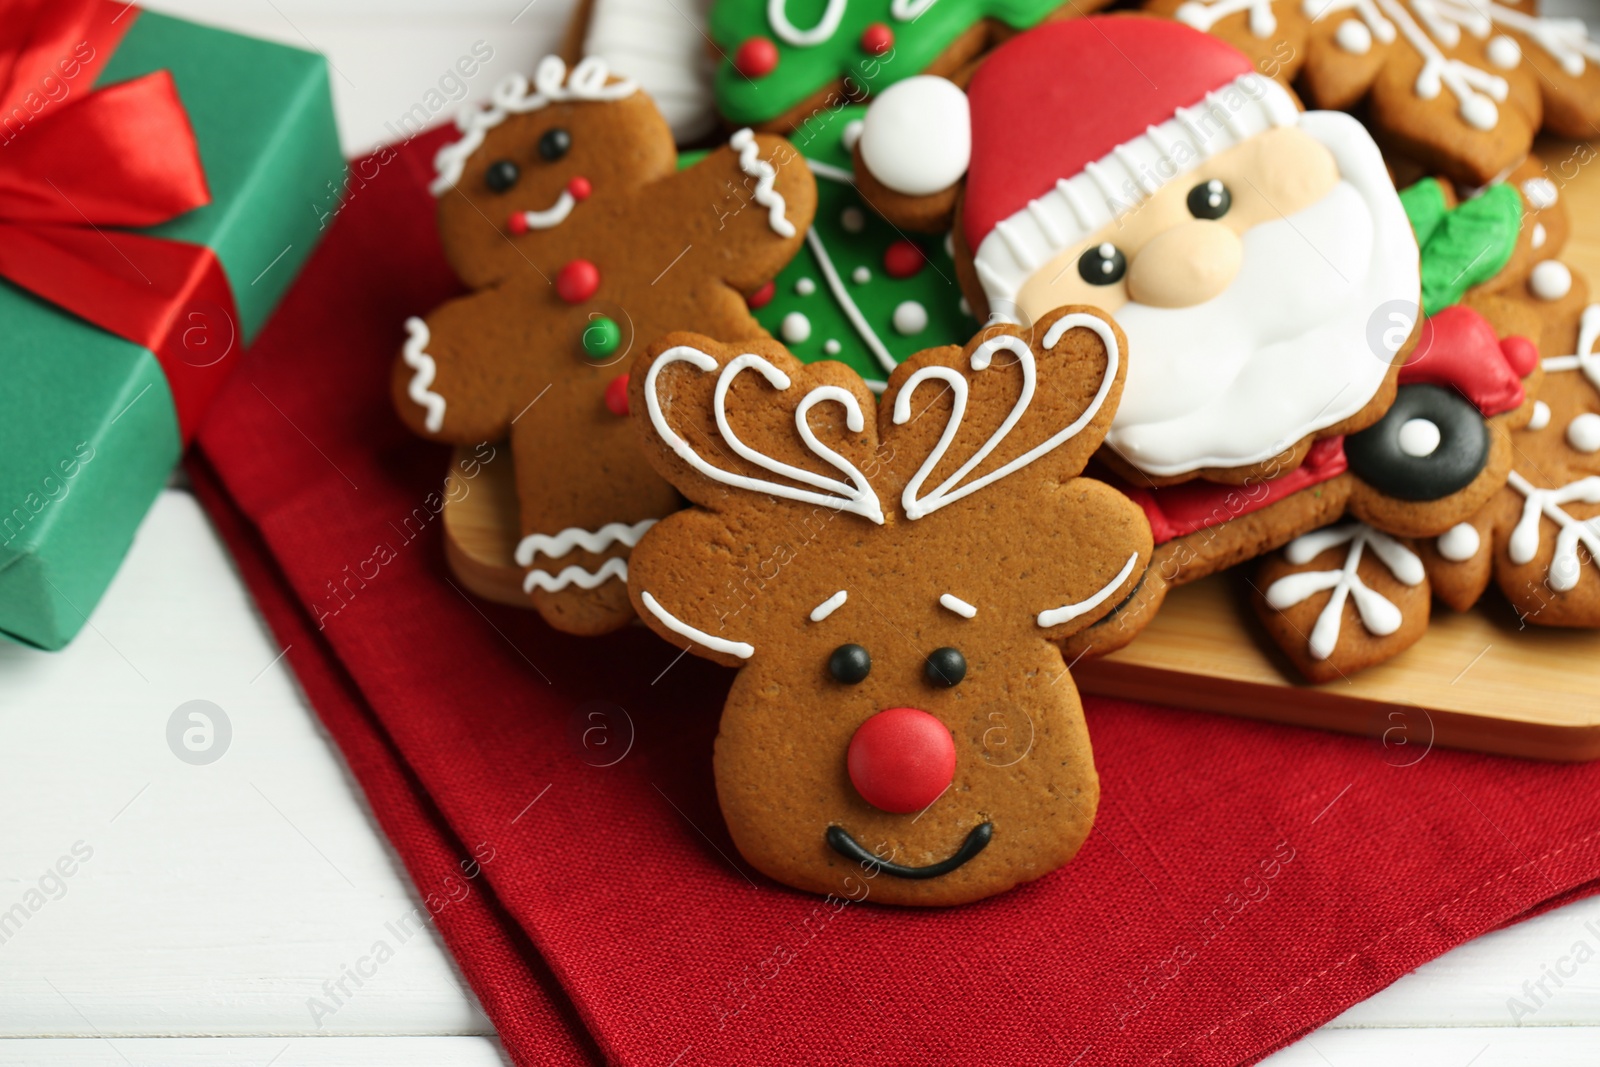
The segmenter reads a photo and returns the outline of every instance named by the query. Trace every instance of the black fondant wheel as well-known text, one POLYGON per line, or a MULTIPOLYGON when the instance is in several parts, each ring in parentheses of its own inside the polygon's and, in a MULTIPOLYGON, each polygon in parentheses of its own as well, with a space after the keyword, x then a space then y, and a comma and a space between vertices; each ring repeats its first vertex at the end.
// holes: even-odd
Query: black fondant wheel
POLYGON ((1393 406, 1378 423, 1345 439, 1345 450, 1351 471, 1382 494, 1404 501, 1428 501, 1443 498, 1468 486, 1487 465, 1490 448, 1489 431, 1479 410, 1452 390, 1431 384, 1401 385, 1393 406))

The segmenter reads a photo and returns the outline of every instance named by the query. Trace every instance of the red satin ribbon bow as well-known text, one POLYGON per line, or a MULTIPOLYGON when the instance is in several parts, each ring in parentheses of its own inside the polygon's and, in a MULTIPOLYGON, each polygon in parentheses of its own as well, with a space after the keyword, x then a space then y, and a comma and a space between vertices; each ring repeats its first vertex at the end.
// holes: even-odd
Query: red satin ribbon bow
POLYGON ((211 202, 193 130, 170 74, 163 70, 93 92, 91 86, 138 13, 132 6, 103 0, 0 0, 0 277, 101 328, 154 352, 172 389, 182 437, 186 442, 226 370, 222 358, 236 345, 237 317, 231 288, 214 253, 207 247, 122 231, 120 227, 151 227, 211 202))

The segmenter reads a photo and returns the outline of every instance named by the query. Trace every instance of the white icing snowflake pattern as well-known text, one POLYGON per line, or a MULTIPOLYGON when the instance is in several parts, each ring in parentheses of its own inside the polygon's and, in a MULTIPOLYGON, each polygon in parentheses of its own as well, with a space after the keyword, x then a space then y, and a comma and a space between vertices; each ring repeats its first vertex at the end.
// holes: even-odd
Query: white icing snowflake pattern
POLYGON ((1395 539, 1359 522, 1314 531, 1295 540, 1284 549, 1284 556, 1293 565, 1305 564, 1332 547, 1348 545, 1345 561, 1340 569, 1295 573, 1280 578, 1266 590, 1265 599, 1272 608, 1282 611, 1299 604, 1321 592, 1332 590, 1328 603, 1319 614, 1309 638, 1310 656, 1319 661, 1328 659, 1338 645, 1346 599, 1352 599, 1363 626, 1374 635, 1387 636, 1396 632, 1404 621, 1400 609, 1386 597, 1365 585, 1356 570, 1368 547, 1398 581, 1414 588, 1426 578, 1421 558, 1395 539))

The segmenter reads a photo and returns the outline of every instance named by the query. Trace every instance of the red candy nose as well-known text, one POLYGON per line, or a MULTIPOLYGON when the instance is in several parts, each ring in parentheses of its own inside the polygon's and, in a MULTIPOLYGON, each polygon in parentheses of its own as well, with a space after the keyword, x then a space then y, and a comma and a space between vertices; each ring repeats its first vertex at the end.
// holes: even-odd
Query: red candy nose
POLYGON ((568 182, 567 190, 574 199, 578 201, 586 200, 591 195, 592 187, 588 179, 581 176, 576 176, 568 182))
POLYGON ((847 760, 848 773, 856 790, 870 805, 891 813, 915 813, 932 804, 952 782, 956 763, 955 743, 949 730, 935 717, 916 708, 898 707, 881 711, 862 723, 849 744, 847 760))

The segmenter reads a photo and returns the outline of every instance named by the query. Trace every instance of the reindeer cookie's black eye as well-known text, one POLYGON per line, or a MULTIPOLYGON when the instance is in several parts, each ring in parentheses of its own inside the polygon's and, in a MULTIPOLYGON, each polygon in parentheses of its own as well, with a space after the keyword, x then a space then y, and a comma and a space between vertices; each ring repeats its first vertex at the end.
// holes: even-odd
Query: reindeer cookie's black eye
POLYGON ((537 149, 540 157, 547 162, 554 162, 563 158, 571 148, 571 137, 568 131, 563 128, 554 128, 545 132, 538 141, 537 149))
POLYGON ((964 656, 959 650, 949 647, 942 647, 929 654, 925 662, 925 674, 929 682, 938 687, 947 688, 953 687, 963 680, 967 670, 967 663, 964 656))
POLYGON ((516 184, 520 176, 520 169, 513 161, 502 159, 491 164, 485 172, 485 182, 492 191, 498 194, 506 192, 516 184))
POLYGON ((1126 272, 1127 262, 1124 253, 1113 244, 1106 242, 1090 248, 1083 253, 1078 262, 1078 269, 1081 277, 1089 284, 1099 286, 1113 284, 1122 280, 1126 272))
POLYGON ((834 679, 844 684, 855 685, 865 680, 871 670, 871 659, 867 650, 858 644, 844 644, 834 650, 828 661, 828 669, 834 679))
POLYGON ((1221 180, 1213 179, 1194 186, 1189 192, 1187 198, 1187 208, 1196 219, 1214 220, 1222 218, 1231 209, 1231 193, 1221 180))

